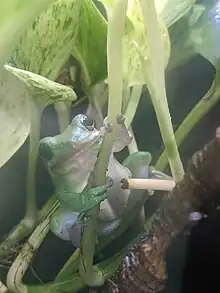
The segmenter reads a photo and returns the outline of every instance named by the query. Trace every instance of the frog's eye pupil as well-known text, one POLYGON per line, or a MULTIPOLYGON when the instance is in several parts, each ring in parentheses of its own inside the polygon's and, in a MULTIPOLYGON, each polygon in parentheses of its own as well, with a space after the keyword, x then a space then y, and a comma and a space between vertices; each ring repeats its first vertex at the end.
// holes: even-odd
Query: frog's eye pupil
POLYGON ((52 151, 49 145, 45 142, 41 142, 39 146, 39 154, 43 159, 50 160, 52 159, 53 155, 52 151))
POLYGON ((94 129, 94 121, 91 119, 87 117, 83 120, 83 125, 85 126, 90 130, 94 129))

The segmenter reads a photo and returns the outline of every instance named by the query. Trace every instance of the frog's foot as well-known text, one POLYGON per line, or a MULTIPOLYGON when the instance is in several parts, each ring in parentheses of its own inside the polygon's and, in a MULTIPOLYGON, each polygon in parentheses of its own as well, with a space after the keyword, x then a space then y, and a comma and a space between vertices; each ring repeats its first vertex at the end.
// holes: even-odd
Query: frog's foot
POLYGON ((129 169, 131 171, 133 179, 134 178, 141 178, 145 179, 149 178, 149 169, 152 158, 151 154, 148 152, 143 151, 139 151, 131 154, 124 160, 123 165, 129 169))
POLYGON ((83 229, 85 223, 84 219, 78 219, 78 221, 77 221, 73 224, 69 230, 69 237, 72 243, 75 248, 80 248, 81 242, 82 237, 83 229))
POLYGON ((107 133, 111 133, 113 130, 112 124, 108 119, 108 117, 104 118, 103 124, 104 128, 107 133))
POLYGON ((125 116, 121 113, 119 114, 117 114, 116 119, 117 123, 121 125, 124 125, 125 123, 125 116))
POLYGON ((171 180, 172 178, 172 177, 162 172, 157 170, 152 166, 150 166, 149 171, 149 178, 157 179, 166 180, 171 180))

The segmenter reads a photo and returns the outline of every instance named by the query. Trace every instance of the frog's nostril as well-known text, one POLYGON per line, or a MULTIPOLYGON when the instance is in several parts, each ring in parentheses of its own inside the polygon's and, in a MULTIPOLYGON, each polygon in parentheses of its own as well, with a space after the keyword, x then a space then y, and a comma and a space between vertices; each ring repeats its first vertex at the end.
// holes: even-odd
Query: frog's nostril
POLYGON ((48 144, 45 142, 41 142, 39 146, 39 154, 43 159, 50 160, 52 159, 53 155, 51 148, 50 148, 49 144, 48 144))

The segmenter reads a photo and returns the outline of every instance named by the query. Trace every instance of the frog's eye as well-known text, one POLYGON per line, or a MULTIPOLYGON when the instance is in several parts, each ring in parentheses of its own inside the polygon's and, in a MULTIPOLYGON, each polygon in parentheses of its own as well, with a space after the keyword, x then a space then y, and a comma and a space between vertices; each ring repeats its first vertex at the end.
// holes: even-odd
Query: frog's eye
POLYGON ((82 123, 83 123, 84 126, 89 130, 94 130, 95 125, 94 127, 94 121, 86 116, 82 123))
POLYGON ((48 161, 52 159, 53 155, 51 148, 46 142, 41 142, 39 146, 39 154, 43 159, 48 160, 48 161))

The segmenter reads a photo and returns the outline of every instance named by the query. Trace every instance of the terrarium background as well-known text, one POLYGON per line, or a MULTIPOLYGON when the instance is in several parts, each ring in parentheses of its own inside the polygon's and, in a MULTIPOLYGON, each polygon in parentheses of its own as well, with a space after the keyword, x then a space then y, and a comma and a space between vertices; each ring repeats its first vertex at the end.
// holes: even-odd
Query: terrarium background
MULTIPOLYGON (((199 100, 207 91, 211 85, 214 73, 214 69, 204 58, 197 56, 186 64, 168 74, 167 79, 167 87, 168 97, 173 124, 175 128, 181 123, 186 115, 199 100)), ((1 238, 17 224, 24 213, 25 187, 27 169, 28 147, 28 140, 20 149, 0 171, 1 192, 5 194, 4 201, 0 198, 0 221, 1 225, 0 230, 0 236, 1 238)), ((151 151, 154 164, 159 154, 163 151, 163 147, 154 111, 150 101, 146 102, 147 91, 144 90, 135 118, 132 125, 135 133, 139 149, 151 151)), ((59 269, 65 262, 73 250, 71 244, 60 240, 49 233, 48 239, 41 247, 33 264, 34 269, 37 273, 43 282, 52 280, 59 269)), ((180 148, 180 153, 185 167, 191 155, 211 139, 216 128, 219 124, 220 103, 218 103, 202 120, 193 130, 180 148)), ((192 255, 190 259, 194 261, 193 266, 190 264, 190 275, 192 274, 191 269, 197 271, 200 265, 198 261, 198 252, 203 267, 207 266, 205 261, 215 259, 215 263, 220 260, 217 255, 219 249, 215 250, 218 245, 217 240, 216 221, 214 225, 210 224, 212 229, 200 226, 196 233, 193 233, 193 245, 188 252, 190 251, 192 255), (215 244, 211 243, 212 239, 215 239, 215 244)), ((167 261, 169 273, 169 280, 170 286, 176 288, 181 286, 181 279, 186 257, 186 236, 182 235, 173 242, 167 253, 167 261)), ((42 206, 53 192, 53 186, 45 168, 40 160, 38 160, 36 182, 38 201, 39 206, 42 206)), ((48 107, 44 112, 42 118, 41 137, 48 135, 54 135, 58 133, 58 123, 56 114, 53 107, 48 107)), ((146 207, 148 213, 153 212, 160 199, 160 193, 155 198, 148 203, 146 207)), ((86 110, 88 104, 84 104, 72 109, 72 117, 81 112, 86 110)), ((25 282, 38 283, 39 282, 30 270, 25 278, 25 282)), ((1 278, 5 276, 5 271, 2 267, 1 272, 1 278)), ((127 155, 125 151, 118 159, 122 159, 127 155)), ((214 270, 213 263, 209 270, 213 269, 212 277, 214 277, 214 270)), ((200 278, 207 278, 207 275, 200 278)), ((195 273, 193 273, 194 277, 195 282, 195 273)))
MULTIPOLYGON (((172 243, 167 252, 167 261, 169 277, 168 288, 170 292, 180 293, 191 292, 185 284, 192 282, 197 286, 204 284, 210 284, 214 287, 217 281, 220 262, 219 247, 220 242, 217 238, 219 226, 219 218, 205 225, 201 223, 191 230, 191 237, 186 236, 185 231, 172 243), (186 274, 183 282, 185 286, 181 284, 184 267, 186 274), (187 246, 187 240, 192 240, 192 244, 187 246), (185 265, 186 259, 189 264, 185 265), (202 274, 200 268, 204 269, 202 274)), ((214 68, 204 58, 197 56, 184 65, 167 74, 167 88, 168 98, 174 129, 178 126, 193 107, 207 91, 211 86, 214 73, 214 68)), ((28 152, 28 139, 19 150, 0 170, 1 193, 5 195, 0 198, 0 235, 1 239, 17 224, 24 214, 28 152)), ((158 155, 164 150, 155 114, 145 88, 134 120, 132 124, 139 150, 146 150, 151 152, 153 156, 153 163, 157 161, 158 155)), ((40 249, 32 265, 43 282, 52 281, 58 271, 74 250, 71 244, 60 240, 50 233, 40 249)), ((220 125, 220 102, 203 118, 188 136, 180 148, 181 157, 185 166, 188 160, 195 151, 199 149, 212 138, 216 127, 220 125)), ((36 183, 38 202, 39 208, 44 204, 53 192, 52 183, 42 162, 38 160, 36 183)), ((51 105, 44 112, 42 118, 41 137, 57 134, 59 129, 56 113, 51 105)), ((147 203, 146 208, 148 214, 153 212, 159 202, 161 194, 157 194, 154 198, 147 203)), ((29 269, 25 277, 25 282, 40 283, 29 269)), ((72 109, 72 117, 78 113, 85 112, 88 104, 84 104, 72 109)), ((0 268, 0 278, 4 280, 6 269, 0 268)), ((127 154, 125 150, 119 157, 121 161, 127 154)))

